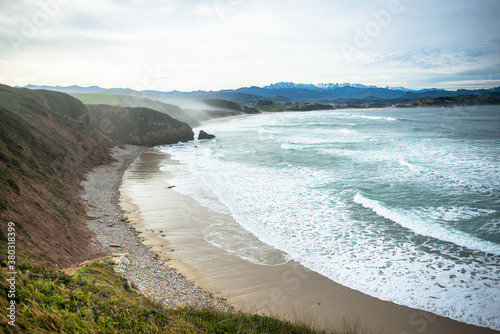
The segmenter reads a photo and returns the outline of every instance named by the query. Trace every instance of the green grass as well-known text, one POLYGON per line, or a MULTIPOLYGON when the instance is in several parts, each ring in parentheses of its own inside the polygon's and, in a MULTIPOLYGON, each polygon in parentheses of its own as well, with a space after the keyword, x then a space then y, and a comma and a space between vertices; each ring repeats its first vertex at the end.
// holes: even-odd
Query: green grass
POLYGON ((65 209, 58 207, 54 207, 54 211, 55 211, 65 219, 68 221, 70 221, 71 220, 67 213, 65 209))
MULTIPOLYGON (((8 326, 7 310, 9 299, 7 295, 9 288, 7 281, 8 273, 6 260, 2 260, 0 271, 0 327, 6 333, 256 333, 317 333, 306 326, 279 320, 272 317, 215 311, 211 310, 179 309, 175 310, 166 308, 162 305, 147 298, 133 290, 124 278, 114 273, 106 258, 95 260, 80 268, 71 277, 48 270, 36 264, 39 260, 20 253, 20 262, 16 268, 16 327, 8 326)), ((344 329, 336 333, 356 333, 356 331, 344 329)), ((1 251, 5 252, 4 244, 1 251)))
POLYGON ((258 101, 255 105, 255 109, 256 108, 262 111, 269 111, 267 112, 276 111, 282 111, 286 110, 285 104, 283 103, 270 100, 260 100, 262 101, 258 101))
POLYGON ((68 93, 68 95, 71 95, 85 104, 90 105, 102 104, 116 106, 126 106, 122 101, 124 97, 120 95, 106 94, 99 94, 77 93, 68 93))

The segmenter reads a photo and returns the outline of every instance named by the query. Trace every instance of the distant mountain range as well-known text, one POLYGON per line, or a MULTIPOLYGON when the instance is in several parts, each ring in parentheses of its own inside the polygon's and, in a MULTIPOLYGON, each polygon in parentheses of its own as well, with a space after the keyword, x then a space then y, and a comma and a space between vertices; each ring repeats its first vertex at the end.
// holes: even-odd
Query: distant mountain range
POLYGON ((68 93, 109 94, 129 95, 162 100, 191 100, 222 99, 237 102, 254 102, 260 100, 272 100, 280 102, 295 101, 331 101, 347 99, 366 100, 400 100, 439 96, 450 97, 461 95, 481 95, 491 93, 500 93, 500 86, 495 88, 470 90, 462 89, 452 91, 441 89, 431 89, 413 90, 402 87, 382 87, 345 83, 341 84, 337 83, 319 84, 300 84, 289 82, 281 82, 263 87, 254 86, 228 90, 212 91, 200 91, 184 92, 176 91, 164 92, 151 90, 145 91, 139 91, 119 88, 107 89, 96 86, 87 87, 73 86, 66 87, 56 86, 43 86, 29 85, 24 88, 31 89, 43 89, 68 93))

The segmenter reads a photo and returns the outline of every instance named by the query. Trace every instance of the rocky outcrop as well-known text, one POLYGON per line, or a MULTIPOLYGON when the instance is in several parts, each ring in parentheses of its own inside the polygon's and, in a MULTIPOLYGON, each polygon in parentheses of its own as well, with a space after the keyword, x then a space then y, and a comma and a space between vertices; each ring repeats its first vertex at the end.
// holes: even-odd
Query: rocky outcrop
POLYGON ((125 144, 148 146, 152 146, 168 144, 172 144, 180 142, 186 142, 194 139, 194 133, 189 125, 173 118, 166 114, 147 108, 139 108, 117 107, 105 105, 89 105, 91 124, 101 130, 104 134, 109 136, 120 143, 125 144))
POLYGON ((201 130, 200 131, 198 137, 199 141, 200 140, 212 139, 215 138, 215 135, 206 133, 205 131, 201 130))

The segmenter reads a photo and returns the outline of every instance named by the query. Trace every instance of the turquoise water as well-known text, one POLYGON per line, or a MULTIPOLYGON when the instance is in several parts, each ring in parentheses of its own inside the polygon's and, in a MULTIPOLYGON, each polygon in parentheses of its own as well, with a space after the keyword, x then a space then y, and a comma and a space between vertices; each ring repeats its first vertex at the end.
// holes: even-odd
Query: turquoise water
POLYGON ((349 110, 267 114, 201 126, 205 131, 217 135, 215 140, 198 141, 161 148, 182 164, 163 166, 175 174, 176 190, 191 196, 213 210, 231 214, 242 228, 255 236, 266 245, 249 243, 245 250, 238 246, 245 234, 235 236, 222 222, 204 231, 207 241, 257 263, 271 266, 281 262, 274 257, 265 258, 269 248, 281 250, 287 259, 293 259, 339 283, 382 299, 429 311, 468 323, 500 329, 500 107, 445 108, 349 110))

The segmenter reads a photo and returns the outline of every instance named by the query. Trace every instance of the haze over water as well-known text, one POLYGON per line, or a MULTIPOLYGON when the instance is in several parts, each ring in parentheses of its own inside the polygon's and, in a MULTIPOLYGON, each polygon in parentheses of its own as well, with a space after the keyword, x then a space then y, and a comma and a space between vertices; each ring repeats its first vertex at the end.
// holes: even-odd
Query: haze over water
POLYGON ((231 214, 238 222, 241 233, 221 222, 204 231, 206 240, 253 262, 271 265, 293 259, 339 283, 382 299, 425 310, 472 324, 500 329, 500 107, 452 108, 347 110, 265 114, 226 122, 202 125, 203 130, 215 134, 217 139, 163 147, 180 165, 165 164, 164 169, 172 171, 176 177, 171 181, 177 191, 191 196, 213 210, 231 214), (273 248, 284 252, 284 258, 276 259, 273 248), (261 241, 257 243, 244 231, 249 231, 261 241))

